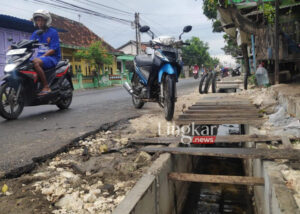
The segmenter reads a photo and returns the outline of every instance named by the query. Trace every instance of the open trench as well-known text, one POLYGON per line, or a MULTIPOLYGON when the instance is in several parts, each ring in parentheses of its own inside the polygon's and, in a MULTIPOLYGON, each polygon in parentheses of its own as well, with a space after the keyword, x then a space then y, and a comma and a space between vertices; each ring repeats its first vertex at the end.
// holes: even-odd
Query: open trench
MULTIPOLYGON (((223 184, 201 183, 191 183, 189 189, 184 207, 181 213, 184 214, 209 214, 234 213, 238 214, 242 213, 249 214, 253 213, 252 200, 252 196, 247 186, 243 185, 223 184)), ((192 173, 199 174, 224 175, 245 176, 243 162, 241 159, 233 158, 211 157, 198 157, 197 163, 192 173)), ((218 127, 216 135, 220 135, 241 134, 242 130, 242 126, 236 125, 222 125, 218 127)), ((218 145, 218 147, 228 148, 228 144, 224 145, 218 145)), ((214 145, 207 145, 204 147, 214 147, 214 145)))

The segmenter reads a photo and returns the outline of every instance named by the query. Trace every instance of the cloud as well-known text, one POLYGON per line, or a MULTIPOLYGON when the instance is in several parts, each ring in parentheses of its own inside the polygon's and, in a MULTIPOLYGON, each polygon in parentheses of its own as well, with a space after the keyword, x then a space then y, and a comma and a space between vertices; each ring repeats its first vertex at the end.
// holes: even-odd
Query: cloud
MULTIPOLYGON (((202 7, 202 1, 186 0, 169 0, 165 1, 161 0, 144 1, 138 0, 129 0, 125 1, 121 0, 102 0, 100 3, 133 13, 131 14, 118 13, 117 11, 109 11, 103 7, 91 4, 83 0, 65 0, 65 1, 109 15, 129 20, 134 20, 134 12, 140 12, 141 24, 146 24, 150 26, 157 35, 169 35, 178 37, 185 25, 192 25, 193 29, 190 33, 184 34, 183 39, 188 39, 194 36, 198 37, 202 40, 210 44, 210 54, 221 54, 224 52, 220 49, 225 45, 221 43, 222 34, 212 33, 211 21, 206 18, 203 14, 202 7)), ((135 34, 130 25, 124 25, 105 19, 81 13, 80 22, 86 26, 109 43, 115 48, 127 42, 127 41, 135 39, 135 34)), ((24 0, 15 0, 11 1, 1 2, 3 8, 0 8, 0 13, 3 13, 21 18, 30 19, 34 11, 42 8, 61 16, 77 21, 80 20, 78 16, 79 12, 63 9, 43 4, 37 4, 36 2, 24 0)), ((151 38, 143 37, 146 41, 151 38)))
POLYGON ((231 56, 232 55, 219 54, 218 55, 214 55, 212 56, 218 58, 223 66, 230 67, 235 67, 236 65, 236 59, 231 56))

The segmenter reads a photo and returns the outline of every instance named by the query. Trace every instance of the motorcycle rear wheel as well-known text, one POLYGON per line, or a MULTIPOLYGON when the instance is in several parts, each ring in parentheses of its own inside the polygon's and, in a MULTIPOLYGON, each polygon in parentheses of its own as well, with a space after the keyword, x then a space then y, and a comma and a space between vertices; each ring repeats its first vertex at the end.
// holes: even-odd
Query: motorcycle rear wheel
POLYGON ((174 76, 166 75, 164 79, 163 86, 164 104, 164 108, 165 118, 167 121, 171 121, 173 119, 175 104, 175 89, 176 85, 174 76))
MULTIPOLYGON (((140 109, 144 106, 144 102, 139 98, 134 95, 132 95, 132 102, 134 106, 136 109, 140 109)), ((132 87, 134 90, 137 85, 139 80, 137 74, 134 73, 132 80, 132 87)))
POLYGON ((22 93, 20 93, 19 98, 20 99, 16 100, 17 91, 16 87, 9 85, 11 84, 5 83, 0 86, 0 115, 4 118, 8 120, 12 120, 17 119, 22 112, 24 107, 24 102, 21 97, 22 93))
POLYGON ((66 78, 64 81, 66 81, 64 87, 66 88, 63 90, 69 93, 68 97, 62 98, 56 103, 56 105, 59 109, 64 110, 64 109, 68 109, 72 102, 73 94, 73 92, 71 84, 68 79, 67 81, 66 78))

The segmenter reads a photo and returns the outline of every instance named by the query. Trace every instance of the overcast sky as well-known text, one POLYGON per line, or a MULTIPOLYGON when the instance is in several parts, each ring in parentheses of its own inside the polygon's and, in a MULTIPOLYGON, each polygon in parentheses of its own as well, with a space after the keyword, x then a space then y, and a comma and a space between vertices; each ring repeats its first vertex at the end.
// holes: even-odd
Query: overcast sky
MULTIPOLYGON (((202 7, 202 0, 114 0, 89 0, 105 5, 131 13, 131 14, 120 12, 103 7, 84 0, 63 0, 65 1, 89 9, 94 10, 112 16, 128 20, 134 20, 134 12, 139 12, 142 25, 148 24, 157 35, 170 35, 178 37, 185 25, 193 25, 193 30, 182 37, 185 39, 195 36, 208 43, 210 48, 209 51, 212 56, 217 56, 223 60, 232 61, 228 56, 224 56, 224 52, 220 49, 224 46, 224 41, 221 33, 212 33, 211 21, 206 18, 203 14, 202 7)), ((130 40, 135 40, 135 32, 129 24, 123 24, 87 14, 81 13, 39 3, 33 0, 0 0, 1 5, 0 9, 0 13, 26 19, 30 19, 34 11, 38 9, 45 9, 53 13, 81 22, 98 35, 114 47, 117 48, 130 40)), ((144 34, 141 40, 146 41, 151 38, 144 34)), ((50 2, 52 0, 45 0, 50 2)))

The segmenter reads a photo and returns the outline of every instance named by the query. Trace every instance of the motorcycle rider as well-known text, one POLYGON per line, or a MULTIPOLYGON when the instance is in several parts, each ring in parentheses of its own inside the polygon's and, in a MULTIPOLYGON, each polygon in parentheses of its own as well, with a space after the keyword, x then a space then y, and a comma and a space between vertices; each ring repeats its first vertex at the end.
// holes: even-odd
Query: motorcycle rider
POLYGON ((40 79, 43 85, 43 89, 41 91, 37 96, 42 96, 47 94, 51 92, 45 75, 44 70, 55 67, 61 58, 61 54, 59 40, 58 32, 54 28, 50 27, 52 20, 51 16, 49 12, 45 10, 37 10, 33 15, 33 19, 34 25, 40 29, 34 32, 29 40, 37 40, 44 45, 39 46, 38 50, 37 57, 32 60, 34 67, 35 71, 37 72, 40 79))

